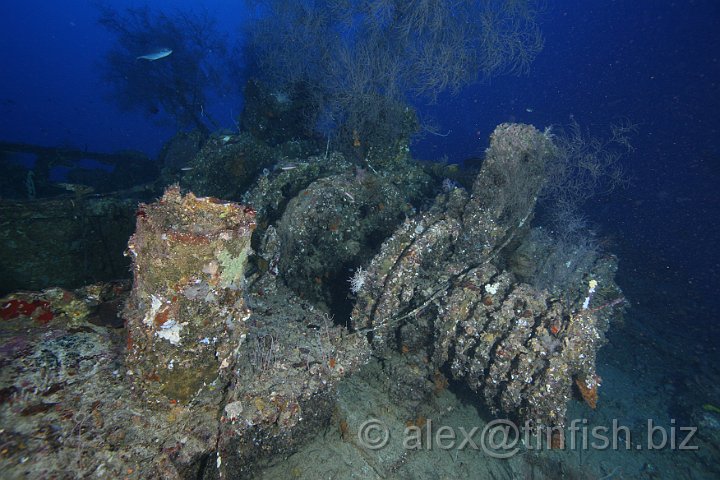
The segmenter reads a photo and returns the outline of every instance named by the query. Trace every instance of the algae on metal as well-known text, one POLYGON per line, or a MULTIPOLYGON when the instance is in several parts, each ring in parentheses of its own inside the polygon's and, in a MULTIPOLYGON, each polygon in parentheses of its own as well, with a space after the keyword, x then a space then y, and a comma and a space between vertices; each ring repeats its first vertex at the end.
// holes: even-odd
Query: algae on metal
MULTIPOLYGON (((49 384, 11 392, 12 401, 0 405, 3 415, 26 412, 32 427, 12 422, 2 438, 12 447, 11 461, 2 463, 17 474, 59 475, 67 465, 84 474, 119 476, 131 471, 139 478, 251 478, 260 468, 306 443, 335 417, 336 388, 344 378, 356 372, 374 355, 377 359, 368 374, 382 374, 392 402, 403 404, 403 411, 421 414, 429 395, 446 388, 449 376, 471 387, 494 412, 545 426, 562 426, 574 383, 596 392, 595 356, 622 296, 613 279, 617 263, 611 255, 598 260, 576 286, 559 297, 523 282, 511 269, 518 244, 531 241, 529 225, 544 178, 542 164, 553 148, 550 137, 527 125, 505 124, 496 129, 483 167, 470 191, 450 187, 429 206, 422 203, 433 189, 432 178, 398 152, 377 172, 370 156, 347 160, 339 154, 280 160, 275 169, 242 171, 242 178, 258 176, 246 197, 261 212, 253 256, 249 248, 257 219, 252 208, 169 189, 161 200, 138 209, 137 230, 127 248, 133 262, 134 286, 125 310, 128 336, 85 323, 85 317, 100 308, 59 291, 31 301, 48 302, 24 322, 53 311, 66 323, 38 326, 29 340, 10 333, 11 371, 39 367, 35 359, 50 340, 64 338, 52 351, 80 344, 82 369, 72 391, 49 384), (360 288, 350 293, 349 268, 367 267, 360 288), (337 306, 355 301, 350 329, 337 306), (31 468, 18 462, 26 453, 43 459, 31 468), (598 287, 587 308, 583 309, 591 279, 598 287), (48 440, 23 443, 23 431, 48 440), (43 430, 46 419, 56 423, 56 430, 43 430)), ((215 137, 206 146, 206 154, 231 161, 234 136, 215 137)), ((201 184, 213 171, 192 173, 201 184)), ((201 157, 192 168, 209 168, 201 157)), ((22 385, 23 376, 13 377, 12 386, 22 385)))
MULTIPOLYGON (((595 354, 602 345, 611 309, 620 304, 621 294, 613 279, 615 267, 603 267, 602 262, 615 263, 612 258, 601 260, 590 276, 605 286, 605 297, 596 297, 593 309, 582 310, 585 292, 580 286, 562 301, 530 285, 518 282, 512 273, 501 269, 504 251, 526 233, 544 180, 543 164, 554 153, 551 138, 528 125, 502 124, 495 130, 482 168, 469 195, 459 188, 440 196, 427 212, 405 222, 383 245, 380 252, 371 262, 352 315, 353 328, 370 335, 376 355, 397 359, 429 379, 439 370, 448 369, 452 376, 478 391, 492 411, 543 427, 563 427, 567 405, 575 381, 585 382, 594 393, 599 385, 595 371, 595 354)), ((397 394, 419 403, 426 394, 411 377, 408 386, 397 394)))
POLYGON ((243 294, 244 270, 254 224, 254 212, 240 205, 209 198, 197 198, 192 194, 182 195, 176 186, 167 190, 159 202, 141 206, 136 233, 131 238, 128 249, 133 261, 134 286, 126 311, 129 345, 127 363, 139 394, 144 396, 149 403, 164 403, 171 399, 185 404, 197 395, 206 394, 213 396, 228 382, 228 372, 235 361, 234 354, 247 331, 245 321, 249 313, 245 307, 243 294))

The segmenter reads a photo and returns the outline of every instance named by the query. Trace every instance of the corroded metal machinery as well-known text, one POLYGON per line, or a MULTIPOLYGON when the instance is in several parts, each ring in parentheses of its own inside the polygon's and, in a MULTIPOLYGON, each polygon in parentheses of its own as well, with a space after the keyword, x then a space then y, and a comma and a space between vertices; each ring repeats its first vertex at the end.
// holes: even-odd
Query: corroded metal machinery
MULTIPOLYGON (((478 392, 493 413, 506 415, 539 427, 562 427, 574 383, 593 407, 599 383, 595 370, 595 357, 608 327, 609 313, 606 309, 591 309, 583 302, 591 286, 579 286, 561 299, 516 280, 513 274, 500 268, 507 246, 526 233, 543 182, 544 163, 553 151, 551 138, 528 125, 502 124, 494 131, 484 164, 469 195, 458 188, 439 198, 429 211, 405 222, 386 243, 370 264, 353 313, 353 327, 370 335, 377 354, 396 358, 392 375, 404 371, 424 371, 425 382, 418 381, 418 375, 399 374, 407 388, 398 387, 398 394, 419 401, 433 389, 432 378, 445 371, 478 392)), ((622 297, 613 279, 616 267, 612 256, 599 261, 587 275, 587 281, 603 290, 593 298, 594 305, 622 297)))
POLYGON ((71 463, 76 472, 119 476, 130 470, 143 478, 250 478, 268 461, 296 450, 332 421, 338 384, 373 358, 391 401, 416 411, 452 379, 471 388, 493 414, 542 427, 562 427, 573 391, 594 408, 600 380, 595 370, 596 355, 623 295, 615 283, 616 259, 609 255, 599 257, 563 292, 547 292, 513 269, 513 256, 523 251, 525 265, 540 248, 519 248, 533 242, 530 223, 545 179, 545 162, 555 153, 551 136, 527 125, 502 124, 495 131, 480 172, 469 190, 450 186, 430 201, 425 194, 431 175, 399 158, 388 172, 366 170, 336 154, 288 163, 261 175, 245 197, 253 206, 183 192, 171 186, 158 201, 140 205, 136 215, 137 225, 126 252, 132 262, 133 288, 100 286, 73 292, 59 289, 15 294, 0 300, 6 358, 0 377, 0 405, 8 454, 1 465, 25 475, 51 476, 71 463), (39 461, 23 467, 18 459, 33 454, 39 461), (427 198, 418 210, 410 203, 420 197, 427 198), (125 331, 119 329, 118 312, 125 318, 125 331), (43 435, 55 438, 51 448, 43 435), (50 421, 54 431, 43 431, 50 421))

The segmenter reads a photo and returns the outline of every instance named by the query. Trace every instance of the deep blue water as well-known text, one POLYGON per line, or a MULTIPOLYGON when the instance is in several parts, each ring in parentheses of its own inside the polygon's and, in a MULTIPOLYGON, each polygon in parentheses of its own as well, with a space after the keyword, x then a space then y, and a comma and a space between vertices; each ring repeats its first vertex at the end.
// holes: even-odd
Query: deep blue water
MULTIPOLYGON (((441 95, 436 105, 417 105, 436 118, 445 137, 427 135, 413 145, 413 154, 419 159, 437 159, 446 154, 452 163, 483 154, 489 134, 498 123, 508 121, 528 122, 542 128, 574 119, 593 130, 625 118, 639 125, 633 143, 635 150, 623 160, 632 178, 631 187, 590 203, 585 212, 603 234, 613 238, 611 248, 620 258, 619 282, 629 298, 667 340, 678 335, 678 349, 691 349, 694 342, 707 344, 711 353, 720 338, 718 318, 720 287, 720 84, 720 2, 713 0, 683 1, 589 1, 549 0, 541 25, 546 45, 525 76, 501 76, 464 89, 457 96, 441 95)), ((28 0, 4 5, 0 21, 0 141, 16 141, 52 146, 65 145, 97 151, 140 150, 154 157, 174 132, 172 124, 162 118, 120 111, 108 97, 109 89, 98 72, 98 64, 114 39, 97 22, 98 12, 91 2, 81 0, 53 1, 28 0)), ((226 0, 184 1, 151 1, 155 9, 205 6, 218 20, 219 28, 234 38, 247 18, 242 2, 226 0)), ((242 108, 242 97, 229 94, 207 106, 224 127, 230 127, 242 108)), ((143 3, 116 0, 107 3, 119 8, 143 3)))
MULTIPOLYGON (((0 19, 0 62, 4 73, 0 77, 0 130, 2 139, 48 145, 65 145, 89 149, 95 151, 140 150, 154 156, 174 131, 171 124, 158 118, 148 118, 140 113, 132 114, 121 112, 109 99, 110 89, 100 76, 99 65, 103 56, 113 44, 114 38, 98 22, 99 13, 93 2, 84 0, 61 2, 31 0, 26 2, 16 2, 3 8, 4 13, 0 19)), ((214 0, 196 2, 154 1, 150 2, 120 1, 101 2, 118 10, 149 4, 154 9, 176 12, 184 8, 205 9, 217 19, 219 29, 228 33, 237 33, 245 14, 241 2, 214 0)), ((231 101, 220 101, 211 107, 227 126, 232 126, 232 115, 237 116, 242 107, 241 100, 235 98, 231 101)))

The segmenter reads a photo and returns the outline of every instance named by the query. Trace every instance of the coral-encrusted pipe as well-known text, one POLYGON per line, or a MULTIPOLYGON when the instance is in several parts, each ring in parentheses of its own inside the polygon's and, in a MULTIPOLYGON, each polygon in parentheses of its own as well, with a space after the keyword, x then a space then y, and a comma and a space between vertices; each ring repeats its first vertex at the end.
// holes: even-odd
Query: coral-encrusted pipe
POLYGON ((234 362, 234 355, 245 337, 247 330, 245 322, 249 314, 243 299, 244 270, 250 249, 250 238, 255 225, 255 213, 241 205, 212 198, 197 198, 191 192, 183 196, 178 187, 170 187, 159 201, 148 205, 140 205, 135 234, 130 238, 127 255, 131 256, 134 279, 133 289, 125 310, 128 337, 127 366, 129 376, 137 393, 153 404, 185 403, 200 396, 209 398, 222 389, 234 362))

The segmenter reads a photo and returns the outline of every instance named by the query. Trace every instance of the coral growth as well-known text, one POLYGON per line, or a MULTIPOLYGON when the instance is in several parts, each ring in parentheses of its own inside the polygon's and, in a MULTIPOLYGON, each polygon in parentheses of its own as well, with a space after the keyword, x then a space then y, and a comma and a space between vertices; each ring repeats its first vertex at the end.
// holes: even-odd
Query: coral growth
MULTIPOLYGON (((0 300, 0 334, 10 379, 0 384, 1 439, 13 460, 16 475, 58 476, 72 455, 73 469, 85 476, 100 472, 117 478, 132 469, 141 478, 254 478, 258 465, 274 455, 288 455, 330 423, 339 382, 367 362, 372 352, 379 360, 371 375, 386 375, 389 399, 408 411, 409 428, 426 424, 422 404, 443 400, 451 380, 469 386, 492 412, 543 427, 564 427, 567 404, 575 388, 592 409, 597 405, 599 381, 594 362, 615 309, 624 302, 613 280, 617 261, 607 254, 588 263, 585 276, 560 295, 524 282, 513 271, 508 252, 533 239, 529 227, 554 147, 549 136, 528 125, 502 124, 493 133, 490 148, 470 191, 450 187, 419 215, 411 203, 426 196, 430 178, 421 168, 408 165, 379 172, 356 167, 335 153, 302 161, 282 161, 273 172, 264 172, 247 195, 255 208, 169 188, 158 202, 140 205, 126 254, 132 259, 133 286, 124 310, 126 336, 99 325, 119 326, 114 311, 122 301, 113 288, 72 292, 56 289, 37 294, 16 294, 0 300), (37 440, 48 421, 54 425, 53 453, 42 462, 23 464, 16 459, 48 452, 47 442, 37 440), (337 304, 352 310, 349 326, 331 316, 337 304), (250 243, 254 231, 258 255, 252 255, 250 243), (29 419, 31 429, 20 424, 17 419, 29 419)), ((244 140, 230 135, 211 139, 193 166, 223 165, 239 174, 227 184, 203 183, 217 176, 212 171, 187 174, 185 180, 213 188, 234 188, 234 179, 254 176, 261 163, 246 163, 244 140)), ((355 428, 348 418, 339 417, 340 435, 349 443, 355 428)), ((553 447, 562 447, 562 437, 553 436, 553 447)), ((0 456, 0 468, 10 464, 0 456)))
POLYGON ((244 271, 249 248, 250 237, 255 225, 253 212, 240 205, 211 198, 197 198, 192 194, 182 195, 176 186, 167 190, 158 203, 140 206, 144 214, 137 217, 137 231, 130 240, 128 250, 133 260, 134 286, 126 311, 129 345, 127 363, 139 392, 151 403, 172 400, 186 402, 222 376, 234 362, 235 345, 246 332, 243 322, 249 314, 242 299, 244 271))
MULTIPOLYGON (((565 421, 566 404, 571 397, 573 378, 595 378, 595 352, 603 345, 610 312, 589 310, 577 315, 586 293, 580 289, 570 292, 566 302, 528 284, 519 283, 512 273, 502 269, 502 252, 514 241, 527 234, 526 226, 533 215, 536 199, 544 181, 544 167, 554 148, 549 136, 527 125, 506 124, 498 126, 491 138, 491 146, 470 195, 457 188, 440 197, 429 211, 404 223, 384 245, 370 264, 353 313, 353 327, 371 334, 374 348, 387 358, 402 353, 401 346, 410 345, 417 356, 399 355, 397 362, 410 363, 409 368, 424 371, 431 377, 433 371, 448 365, 455 379, 464 382, 484 399, 491 411, 529 421, 538 426, 561 427, 565 421), (415 360, 423 357, 430 359, 426 364, 415 360)), ((607 287, 604 296, 621 296, 612 279, 615 269, 615 260, 607 256, 593 265, 594 278, 600 278, 607 287)), ((408 378, 406 389, 418 388, 415 380, 408 378)))

